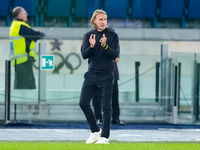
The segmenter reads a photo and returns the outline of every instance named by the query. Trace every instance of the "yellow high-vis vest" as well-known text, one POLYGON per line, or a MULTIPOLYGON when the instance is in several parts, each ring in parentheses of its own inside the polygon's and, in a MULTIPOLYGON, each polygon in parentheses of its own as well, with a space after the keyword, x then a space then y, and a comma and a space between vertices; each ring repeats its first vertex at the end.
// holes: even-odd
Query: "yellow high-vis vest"
POLYGON ((12 65, 20 64, 26 62, 28 59, 28 55, 32 56, 36 61, 35 43, 35 41, 31 41, 31 43, 29 47, 30 50, 29 55, 26 51, 26 47, 27 47, 24 37, 19 35, 19 30, 20 32, 21 25, 27 26, 29 28, 31 27, 26 23, 22 21, 14 20, 11 25, 10 30, 10 35, 9 33, 10 39, 10 53, 12 64, 12 65), (16 61, 16 64, 15 63, 16 61))

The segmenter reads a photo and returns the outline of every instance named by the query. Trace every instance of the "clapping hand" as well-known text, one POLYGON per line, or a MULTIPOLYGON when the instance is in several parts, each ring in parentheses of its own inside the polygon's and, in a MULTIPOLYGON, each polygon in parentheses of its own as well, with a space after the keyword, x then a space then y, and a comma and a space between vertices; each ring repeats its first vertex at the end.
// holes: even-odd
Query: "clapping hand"
POLYGON ((107 46, 106 45, 107 37, 106 39, 105 34, 103 34, 103 36, 100 40, 102 48, 103 47, 107 46))
POLYGON ((92 47, 93 49, 96 43, 96 38, 95 34, 91 34, 89 41, 91 49, 92 47))

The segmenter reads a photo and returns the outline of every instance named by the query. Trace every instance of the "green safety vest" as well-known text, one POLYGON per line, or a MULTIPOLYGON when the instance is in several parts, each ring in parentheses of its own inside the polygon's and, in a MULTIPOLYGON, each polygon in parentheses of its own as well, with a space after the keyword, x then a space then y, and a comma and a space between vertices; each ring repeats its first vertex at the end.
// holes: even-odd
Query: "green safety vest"
POLYGON ((14 20, 11 25, 10 30, 10 35, 9 33, 10 39, 10 53, 12 64, 12 65, 20 64, 26 62, 28 59, 28 55, 32 56, 36 61, 35 43, 35 41, 31 41, 31 43, 29 47, 30 50, 29 55, 26 51, 26 47, 27 47, 24 37, 19 35, 19 30, 20 32, 21 25, 27 26, 29 28, 31 27, 26 23, 22 21, 14 20), (15 63, 16 61, 16 64, 15 63))

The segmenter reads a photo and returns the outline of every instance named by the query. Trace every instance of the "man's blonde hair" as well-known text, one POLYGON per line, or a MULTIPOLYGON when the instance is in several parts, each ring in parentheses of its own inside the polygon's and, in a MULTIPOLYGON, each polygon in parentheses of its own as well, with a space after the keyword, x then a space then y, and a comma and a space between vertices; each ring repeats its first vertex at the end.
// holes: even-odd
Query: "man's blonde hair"
MULTIPOLYGON (((95 10, 92 17, 90 21, 92 27, 95 29, 97 28, 97 26, 94 22, 94 20, 95 20, 97 15, 101 13, 105 14, 107 16, 106 12, 100 9, 96 9, 98 10, 95 10)), ((106 27, 107 27, 107 26, 106 25, 106 27)))

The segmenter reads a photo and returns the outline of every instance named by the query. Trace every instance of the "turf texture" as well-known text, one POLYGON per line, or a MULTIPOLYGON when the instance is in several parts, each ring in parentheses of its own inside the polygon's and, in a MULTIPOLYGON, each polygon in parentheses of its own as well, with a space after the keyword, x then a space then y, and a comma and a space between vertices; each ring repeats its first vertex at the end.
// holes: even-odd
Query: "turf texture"
POLYGON ((0 150, 199 150, 200 148, 200 143, 198 142, 126 142, 114 141, 110 141, 110 144, 85 144, 85 141, 0 141, 0 150))

